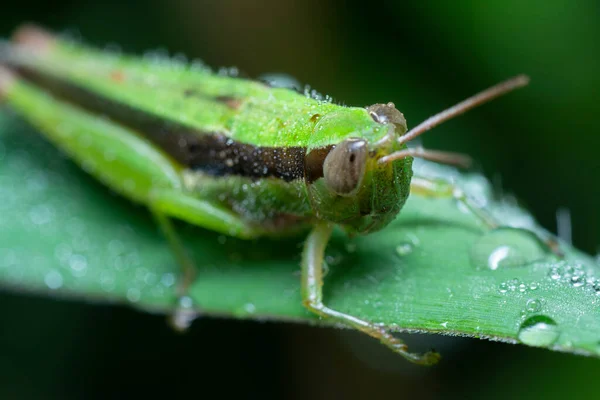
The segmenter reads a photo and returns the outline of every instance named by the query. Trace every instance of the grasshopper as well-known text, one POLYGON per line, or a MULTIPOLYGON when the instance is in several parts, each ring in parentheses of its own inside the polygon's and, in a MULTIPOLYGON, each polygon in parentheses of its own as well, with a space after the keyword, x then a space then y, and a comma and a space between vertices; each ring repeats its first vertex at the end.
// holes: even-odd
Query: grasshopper
MULTIPOLYGON (((407 147, 407 143, 432 128, 483 103, 529 83, 527 76, 518 76, 494 86, 430 118, 408 131, 404 115, 390 102, 363 107, 346 107, 264 83, 211 72, 205 66, 187 65, 162 58, 142 58, 105 52, 60 38, 37 27, 22 26, 10 41, 0 46, 0 97, 35 126, 43 135, 106 186, 150 210, 167 239, 181 270, 177 296, 184 299, 197 271, 172 224, 173 217, 223 234, 245 239, 307 233, 301 260, 301 293, 303 306, 318 316, 364 332, 411 361, 422 364, 434 364, 440 357, 438 353, 415 354, 408 351, 407 345, 383 327, 327 307, 323 302, 324 251, 336 225, 350 235, 379 231, 397 216, 410 194, 456 198, 490 229, 499 224, 453 183, 412 176, 413 157, 466 167, 470 159, 464 155, 407 147)), ((180 328, 189 323, 176 311, 173 319, 180 328)))

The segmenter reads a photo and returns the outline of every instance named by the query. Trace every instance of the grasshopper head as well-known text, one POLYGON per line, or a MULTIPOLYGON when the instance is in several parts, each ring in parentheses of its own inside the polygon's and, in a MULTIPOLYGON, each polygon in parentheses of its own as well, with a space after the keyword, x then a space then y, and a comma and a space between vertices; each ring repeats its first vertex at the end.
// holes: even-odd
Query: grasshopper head
POLYGON ((312 205, 317 217, 343 226, 351 233, 368 233, 382 228, 388 224, 402 208, 409 194, 412 171, 412 157, 418 157, 441 163, 463 166, 470 164, 470 158, 459 154, 427 150, 420 148, 407 148, 406 143, 438 125, 490 100, 526 85, 529 81, 528 77, 519 75, 489 88, 427 119, 407 132, 406 122, 403 115, 395 107, 393 103, 373 105, 364 109, 348 108, 330 112, 323 117, 315 127, 305 161, 305 177, 312 205))
POLYGON ((406 132, 406 122, 403 116, 391 103, 374 105, 364 109, 353 109, 334 111, 324 116, 316 126, 312 136, 316 142, 324 137, 336 139, 335 144, 309 148, 306 158, 306 181, 312 205, 317 217, 341 225, 352 233, 368 233, 382 228, 395 218, 408 197, 412 170, 412 158, 408 157, 388 163, 378 163, 381 158, 405 147, 397 142, 397 138, 406 132))

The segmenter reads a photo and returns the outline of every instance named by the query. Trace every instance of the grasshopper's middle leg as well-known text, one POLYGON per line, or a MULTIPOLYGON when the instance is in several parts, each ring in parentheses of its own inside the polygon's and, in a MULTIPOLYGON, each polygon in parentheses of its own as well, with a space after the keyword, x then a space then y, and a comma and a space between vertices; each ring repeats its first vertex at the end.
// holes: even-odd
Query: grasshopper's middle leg
MULTIPOLYGON (((413 177, 410 188, 412 194, 435 197, 452 197, 466 206, 473 215, 480 220, 490 229, 498 228, 500 225, 487 211, 478 205, 470 198, 466 194, 462 189, 451 183, 443 180, 420 177, 413 177)), ((558 242, 552 238, 540 238, 537 233, 533 232, 547 247, 550 251, 560 258, 565 257, 559 246, 558 242)))
POLYGON ((170 317, 171 323, 176 330, 184 330, 189 327, 195 315, 194 311, 189 308, 191 302, 188 297, 188 292, 196 277, 197 269, 193 261, 189 256, 170 219, 172 216, 200 226, 232 236, 247 239, 259 236, 263 232, 256 228, 251 226, 234 213, 208 201, 189 196, 182 192, 171 190, 162 190, 152 194, 150 207, 157 223, 168 241, 170 247, 181 269, 181 276, 177 288, 178 304, 175 311, 170 317))
POLYGON ((333 228, 330 224, 322 223, 315 226, 313 230, 309 235, 305 243, 302 258, 302 287, 301 291, 304 306, 321 317, 330 319, 361 331, 377 339, 387 347, 411 361, 419 364, 428 365, 435 364, 440 358, 439 353, 431 352, 423 354, 410 353, 404 343, 387 330, 372 323, 347 314, 336 311, 324 305, 322 296, 323 278, 323 264, 324 252, 333 228))

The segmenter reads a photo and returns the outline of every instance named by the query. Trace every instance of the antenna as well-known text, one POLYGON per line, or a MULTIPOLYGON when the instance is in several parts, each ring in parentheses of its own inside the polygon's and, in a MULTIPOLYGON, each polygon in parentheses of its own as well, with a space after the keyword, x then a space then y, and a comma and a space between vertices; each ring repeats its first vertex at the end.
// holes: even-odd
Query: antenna
MULTIPOLYGON (((408 142, 429 130, 441 124, 446 121, 456 117, 471 109, 481 105, 518 88, 525 86, 529 83, 529 78, 525 75, 519 75, 495 85, 435 115, 430 117, 400 137, 396 140, 401 144, 408 142)), ((381 158, 378 163, 384 163, 409 156, 418 157, 449 164, 464 165, 467 157, 453 153, 446 153, 430 151, 420 148, 418 149, 404 149, 381 158)))

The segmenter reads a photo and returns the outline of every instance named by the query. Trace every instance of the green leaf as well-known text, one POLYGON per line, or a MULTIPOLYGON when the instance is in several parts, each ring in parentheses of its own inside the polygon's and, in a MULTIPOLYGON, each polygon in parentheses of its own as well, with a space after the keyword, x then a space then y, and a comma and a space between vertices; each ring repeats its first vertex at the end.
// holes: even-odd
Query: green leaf
MULTIPOLYGON (((563 244, 566 257, 563 261, 548 252, 538 237, 523 229, 509 228, 487 231, 472 215, 452 199, 421 198, 413 195, 396 221, 382 231, 365 237, 347 238, 338 231, 327 249, 329 272, 325 280, 325 301, 332 308, 401 330, 473 336, 585 354, 600 355, 600 281, 596 278, 599 268, 591 258, 563 244)), ((86 175, 25 124, 6 112, 0 112, 0 283, 8 289, 107 302, 125 302, 145 310, 167 312, 174 308, 178 270, 166 243, 147 211, 118 197, 86 175)), ((303 239, 240 241, 182 223, 177 224, 199 268, 198 278, 191 288, 191 297, 200 312, 246 318, 319 322, 301 306, 298 263, 303 239)), ((488 182, 479 175, 458 175, 454 170, 420 162, 417 167, 418 174, 455 179, 475 200, 486 205, 496 217, 510 225, 536 229, 532 218, 516 206, 514 200, 492 201, 488 182)))

